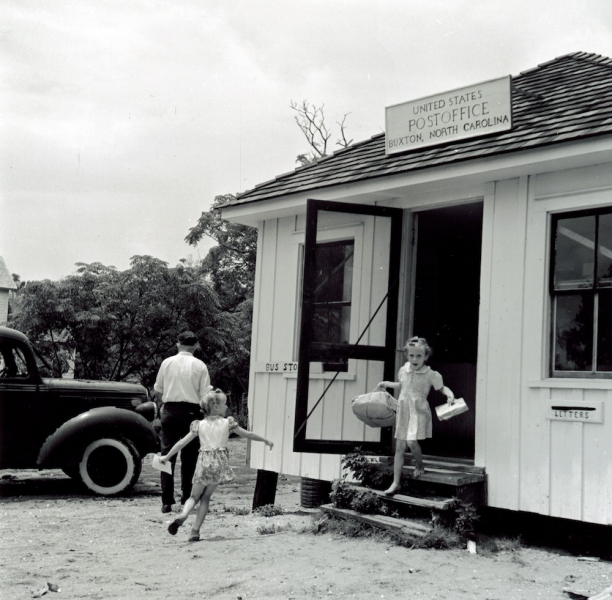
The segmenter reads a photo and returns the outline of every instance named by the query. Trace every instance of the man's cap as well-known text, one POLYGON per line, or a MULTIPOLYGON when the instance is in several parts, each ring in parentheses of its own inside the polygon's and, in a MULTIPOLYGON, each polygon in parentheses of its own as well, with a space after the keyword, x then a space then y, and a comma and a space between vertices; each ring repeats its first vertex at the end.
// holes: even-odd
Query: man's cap
POLYGON ((198 342, 197 338, 193 332, 190 331, 186 331, 178 335, 178 342, 183 345, 190 346, 195 346, 198 342))

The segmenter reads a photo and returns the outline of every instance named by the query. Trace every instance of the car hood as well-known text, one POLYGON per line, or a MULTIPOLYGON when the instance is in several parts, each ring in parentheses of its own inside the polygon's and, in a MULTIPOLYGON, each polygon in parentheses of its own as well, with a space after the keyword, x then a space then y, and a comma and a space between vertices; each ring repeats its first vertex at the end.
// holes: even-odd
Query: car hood
POLYGON ((138 395, 147 394, 146 388, 139 384, 122 382, 70 379, 43 378, 43 383, 48 386, 50 390, 58 393, 75 392, 102 393, 107 392, 111 392, 114 394, 121 394, 138 395))

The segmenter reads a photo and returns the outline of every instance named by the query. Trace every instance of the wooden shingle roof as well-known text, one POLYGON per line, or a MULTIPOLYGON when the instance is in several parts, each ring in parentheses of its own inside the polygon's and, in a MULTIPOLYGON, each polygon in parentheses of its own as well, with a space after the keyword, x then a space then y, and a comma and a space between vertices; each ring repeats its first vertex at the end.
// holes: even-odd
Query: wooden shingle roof
POLYGON ((516 152, 612 133, 612 59, 594 54, 578 52, 559 57, 512 77, 511 87, 512 91, 513 130, 481 137, 463 140, 424 149, 418 149, 399 154, 386 155, 384 133, 336 152, 313 163, 284 174, 237 195, 231 205, 247 203, 326 187, 393 175, 484 157, 516 152))

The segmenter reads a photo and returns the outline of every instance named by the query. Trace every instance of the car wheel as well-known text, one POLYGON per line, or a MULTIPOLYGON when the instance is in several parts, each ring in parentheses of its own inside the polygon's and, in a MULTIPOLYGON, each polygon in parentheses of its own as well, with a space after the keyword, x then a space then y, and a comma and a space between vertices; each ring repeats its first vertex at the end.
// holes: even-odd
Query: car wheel
POLYGON ((85 449, 79 467, 79 474, 82 481, 89 490, 99 495, 116 495, 127 491, 135 484, 140 475, 142 464, 141 459, 135 447, 128 439, 101 438, 91 442, 85 449))

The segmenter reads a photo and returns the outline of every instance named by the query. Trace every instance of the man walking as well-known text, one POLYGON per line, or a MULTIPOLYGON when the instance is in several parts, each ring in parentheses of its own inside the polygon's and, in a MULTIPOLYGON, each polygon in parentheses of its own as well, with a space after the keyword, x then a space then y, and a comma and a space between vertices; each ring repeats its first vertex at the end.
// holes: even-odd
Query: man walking
MULTIPOLYGON (((178 335, 178 354, 163 360, 154 387, 156 397, 161 406, 161 420, 162 454, 166 454, 174 444, 188 433, 191 422, 201 419, 200 401, 212 388, 208 371, 204 362, 194 357, 193 353, 199 347, 196 335, 189 330, 178 335)), ((199 450, 199 441, 197 437, 181 450, 181 505, 185 502, 191 494, 192 482, 199 450)), ((161 473, 162 502, 162 513, 171 512, 174 501, 174 476, 177 454, 170 460, 173 474, 161 473)))

